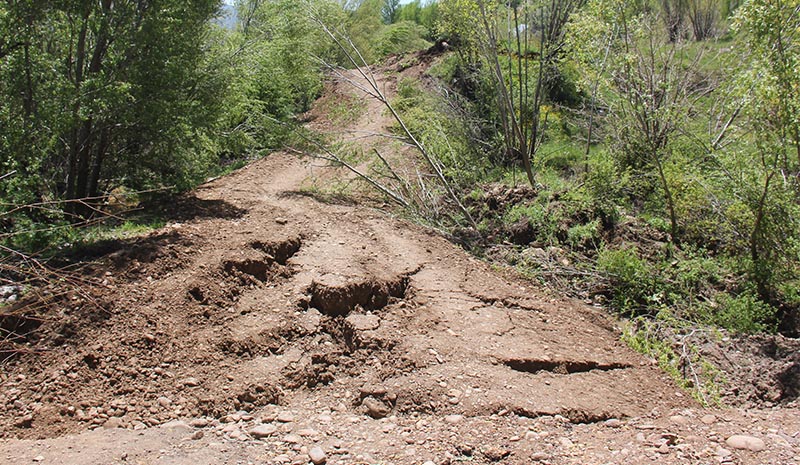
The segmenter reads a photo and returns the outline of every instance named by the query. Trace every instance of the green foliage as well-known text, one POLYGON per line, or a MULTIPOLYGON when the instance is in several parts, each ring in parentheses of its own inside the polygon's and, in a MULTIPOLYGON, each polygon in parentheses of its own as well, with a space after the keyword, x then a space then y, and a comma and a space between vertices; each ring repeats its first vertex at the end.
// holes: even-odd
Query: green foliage
POLYGON ((377 52, 383 57, 394 54, 401 54, 426 49, 432 44, 423 38, 426 32, 424 27, 414 22, 408 21, 402 21, 390 25, 382 29, 377 40, 377 52))
POLYGON ((709 310, 705 316, 706 322, 739 333, 750 333, 773 332, 777 330, 777 310, 769 304, 759 300, 758 296, 751 292, 745 292, 737 296, 733 296, 726 294, 719 294, 716 307, 709 310))
POLYGON ((406 78, 398 83, 398 95, 393 104, 412 133, 429 151, 436 156, 443 167, 443 173, 458 186, 472 186, 481 175, 485 163, 468 143, 470 139, 468 135, 469 130, 464 121, 455 114, 456 109, 450 107, 446 101, 430 94, 421 89, 419 83, 406 78))
POLYGON ((662 297, 654 270, 650 264, 638 256, 634 248, 622 248, 617 250, 611 249, 600 250, 597 260, 598 268, 608 274, 614 285, 613 303, 615 308, 622 312, 634 315, 641 314, 641 310, 651 304, 659 304, 662 297))
POLYGON ((638 317, 624 327, 622 339, 629 346, 638 352, 654 359, 660 368, 668 374, 684 389, 688 390, 696 400, 706 407, 720 406, 721 389, 725 382, 719 370, 711 363, 703 358, 698 347, 686 341, 686 337, 674 333, 684 326, 667 312, 662 312, 653 320, 638 317), (673 341, 683 339, 683 344, 677 344, 673 341))

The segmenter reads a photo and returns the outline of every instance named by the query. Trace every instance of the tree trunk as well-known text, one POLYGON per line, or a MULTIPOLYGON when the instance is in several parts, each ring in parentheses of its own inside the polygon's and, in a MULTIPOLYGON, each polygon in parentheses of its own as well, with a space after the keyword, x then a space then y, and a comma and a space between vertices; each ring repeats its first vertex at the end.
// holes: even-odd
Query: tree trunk
MULTIPOLYGON (((77 120, 80 112, 81 104, 81 93, 83 81, 84 69, 84 65, 86 57, 86 39, 88 27, 89 10, 87 9, 84 14, 76 48, 75 63, 74 85, 75 89, 75 103, 72 110, 74 119, 77 120)), ((81 148, 82 139, 79 127, 74 127, 71 136, 70 150, 68 159, 66 195, 66 200, 72 200, 76 198, 76 193, 78 169, 78 155, 81 148)), ((74 214, 73 205, 68 204, 67 210, 74 214)))

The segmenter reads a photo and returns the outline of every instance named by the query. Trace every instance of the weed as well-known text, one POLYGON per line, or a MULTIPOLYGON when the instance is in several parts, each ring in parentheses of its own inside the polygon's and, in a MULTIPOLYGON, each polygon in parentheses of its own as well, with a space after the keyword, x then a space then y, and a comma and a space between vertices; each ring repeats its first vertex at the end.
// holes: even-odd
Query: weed
POLYGON ((698 331, 677 320, 668 312, 662 311, 653 319, 639 317, 629 322, 623 330, 622 340, 630 347, 638 352, 655 360, 660 368, 674 379, 680 387, 690 392, 694 398, 704 406, 720 406, 722 387, 725 381, 719 369, 701 355, 696 345, 691 342, 691 337, 698 331))

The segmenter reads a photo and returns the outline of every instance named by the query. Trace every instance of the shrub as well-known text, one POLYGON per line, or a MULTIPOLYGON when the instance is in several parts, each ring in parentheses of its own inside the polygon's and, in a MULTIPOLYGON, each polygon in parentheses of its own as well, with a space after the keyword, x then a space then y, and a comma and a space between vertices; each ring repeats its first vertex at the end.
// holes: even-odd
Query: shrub
POLYGON ((734 297, 727 294, 721 294, 718 299, 718 307, 707 315, 708 322, 735 332, 744 333, 775 332, 777 328, 776 316, 777 310, 768 304, 763 302, 752 292, 746 292, 734 297))

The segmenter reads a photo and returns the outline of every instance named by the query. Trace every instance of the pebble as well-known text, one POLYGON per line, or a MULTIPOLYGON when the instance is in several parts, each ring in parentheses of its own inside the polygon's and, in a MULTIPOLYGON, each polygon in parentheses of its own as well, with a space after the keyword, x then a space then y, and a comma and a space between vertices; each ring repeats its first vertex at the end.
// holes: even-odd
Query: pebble
POLYGON ((702 416, 700 420, 701 422, 707 425, 711 425, 715 423, 716 423, 717 419, 715 415, 709 414, 702 416))
POLYGON ((40 455, 41 456, 37 456, 32 459, 35 462, 40 462, 44 461, 44 457, 40 455))
POLYGON ((277 427, 271 424, 264 424, 256 426, 249 431, 250 435, 256 438, 263 438, 271 436, 277 432, 277 427))
POLYGON ((283 442, 290 444, 298 444, 302 442, 302 438, 298 435, 294 434, 288 434, 290 435, 286 435, 283 439, 283 442))
POLYGON ((743 435, 733 435, 725 441, 728 446, 735 449, 748 450, 755 452, 763 451, 766 447, 765 443, 762 439, 751 436, 743 435))
POLYGON ((391 411, 384 403, 371 397, 366 397, 362 403, 366 407, 368 415, 373 418, 378 419, 388 416, 391 411))
POLYGON ((169 398, 162 396, 157 399, 158 404, 162 407, 165 408, 169 407, 172 403, 172 402, 169 398))
POLYGON ((490 461, 499 461, 510 455, 510 451, 506 449, 495 446, 490 446, 482 451, 483 455, 490 461))
POLYGON ((422 464, 424 465, 436 465, 435 462, 431 461, 427 461, 422 464))
POLYGON ((209 421, 207 419, 203 418, 194 418, 196 419, 191 420, 189 424, 191 426, 197 428, 203 428, 208 426, 209 425, 209 421))
POLYGON ((536 452, 532 454, 531 455, 531 460, 537 462, 543 462, 549 459, 549 455, 547 453, 543 452, 536 452))
POLYGON ((288 412, 284 411, 279 413, 276 418, 277 421, 285 423, 289 423, 294 421, 294 415, 290 412, 288 412))
POLYGON ((327 462, 327 457, 324 451, 320 447, 316 446, 311 448, 308 452, 308 456, 314 465, 321 465, 327 462))
POLYGON ((609 419, 604 422, 605 426, 612 428, 619 428, 623 426, 623 422, 622 421, 618 419, 612 418, 613 419, 609 419))
POLYGON ((447 423, 451 424, 455 424, 460 422, 464 419, 463 415, 453 414, 454 415, 449 415, 445 416, 444 421, 447 423))
POLYGON ((315 429, 306 428, 298 431, 297 430, 297 435, 304 437, 316 436, 318 433, 315 429))
POLYGON ((200 383, 198 379, 193 377, 189 377, 183 380, 183 385, 189 387, 195 387, 200 385, 200 383))
POLYGON ((198 440, 204 437, 204 431, 200 430, 196 430, 191 436, 191 439, 194 440, 198 440))

